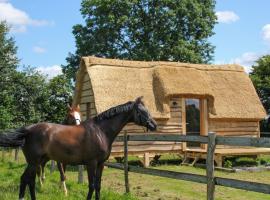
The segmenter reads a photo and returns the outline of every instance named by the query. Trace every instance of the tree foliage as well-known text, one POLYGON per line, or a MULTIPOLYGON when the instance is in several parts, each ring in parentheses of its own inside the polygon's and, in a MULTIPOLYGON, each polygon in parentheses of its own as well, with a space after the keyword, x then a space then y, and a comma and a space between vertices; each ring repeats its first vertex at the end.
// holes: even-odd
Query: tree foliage
MULTIPOLYGON (((256 64, 252 66, 252 71, 250 75, 251 78, 258 94, 263 105, 269 116, 270 112, 270 55, 266 55, 259 58, 256 62, 256 64)), ((265 121, 261 122, 261 127, 262 131, 270 131, 270 119, 265 121)))
POLYGON ((14 39, 13 38, 8 36, 8 27, 6 23, 4 22, 0 22, 0 74, 1 72, 0 79, 0 129, 3 129, 9 127, 12 123, 13 119, 12 112, 14 108, 13 104, 14 100, 12 92, 10 89, 10 84, 11 86, 13 82, 12 79, 12 74, 16 72, 16 69, 18 64, 18 60, 16 56, 17 48, 15 45, 14 39))
POLYGON ((0 70, 1 74, 0 79, 0 130, 14 128, 43 121, 58 123, 63 122, 66 114, 67 105, 70 101, 71 95, 71 85, 67 78, 63 75, 60 75, 50 80, 45 76, 36 71, 34 68, 26 67, 20 71, 16 70, 18 66, 19 61, 16 55, 17 48, 13 39, 8 36, 8 28, 6 24, 2 22, 0 25, 0 70))
POLYGON ((69 54, 67 58, 67 65, 63 67, 65 73, 72 79, 78 66, 80 57, 88 55, 95 55, 101 57, 140 60, 163 60, 188 62, 197 63, 208 63, 212 58, 214 48, 207 40, 213 33, 213 29, 216 22, 216 17, 214 12, 215 0, 162 0, 158 1, 152 0, 82 0, 81 14, 85 20, 85 25, 78 24, 73 27, 73 33, 75 37, 77 49, 75 54, 69 54))

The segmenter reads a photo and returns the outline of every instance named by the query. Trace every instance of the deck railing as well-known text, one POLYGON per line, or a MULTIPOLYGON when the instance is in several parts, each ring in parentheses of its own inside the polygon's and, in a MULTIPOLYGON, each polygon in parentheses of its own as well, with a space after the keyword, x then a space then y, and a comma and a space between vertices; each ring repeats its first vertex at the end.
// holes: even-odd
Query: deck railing
POLYGON ((106 163, 107 166, 118 169, 124 170, 125 178, 125 186, 127 194, 130 191, 129 186, 128 172, 132 172, 170 178, 183 180, 207 184, 207 200, 214 200, 215 186, 217 185, 234 188, 257 192, 262 193, 270 194, 270 185, 268 184, 246 181, 224 178, 214 176, 214 154, 216 145, 241 146, 262 147, 266 147, 270 148, 270 138, 261 138, 239 137, 226 137, 218 136, 214 133, 210 132, 207 136, 199 136, 177 135, 163 135, 159 134, 139 135, 128 135, 125 132, 124 136, 118 136, 117 141, 124 141, 124 164, 112 163, 106 163), (128 165, 128 141, 162 141, 185 142, 196 142, 200 143, 207 144, 206 176, 188 173, 170 171, 166 170, 161 170, 132 166, 128 165))

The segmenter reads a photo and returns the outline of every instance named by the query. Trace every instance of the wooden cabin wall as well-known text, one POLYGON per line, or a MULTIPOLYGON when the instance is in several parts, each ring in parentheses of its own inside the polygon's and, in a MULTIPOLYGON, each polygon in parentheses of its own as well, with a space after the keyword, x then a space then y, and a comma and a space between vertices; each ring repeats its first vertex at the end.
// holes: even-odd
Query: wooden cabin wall
POLYGON ((94 100, 94 96, 92 87, 88 73, 85 73, 82 85, 82 87, 80 99, 80 107, 82 118, 82 120, 84 120, 90 117, 94 117, 96 114, 96 110, 94 100))
MULTIPOLYGON (((181 106, 182 98, 172 98, 170 101, 170 111, 171 117, 169 120, 165 120, 155 119, 158 125, 156 133, 164 134, 168 133, 169 134, 182 134, 182 111, 181 106)), ((148 141, 144 142, 140 141, 139 142, 131 141, 129 143, 129 152, 135 154, 138 152, 151 152, 155 153, 170 152, 179 152, 182 148, 180 142, 166 142, 148 141)), ((135 134, 152 134, 147 132, 145 127, 139 126, 133 123, 130 123, 124 127, 120 134, 121 135, 126 131, 130 135, 135 134)), ((112 153, 115 154, 119 153, 123 153, 123 142, 114 142, 113 145, 112 153)))
MULTIPOLYGON (((143 155, 147 152, 147 153, 158 154, 163 152, 167 153, 168 152, 179 152, 182 148, 181 143, 177 142, 159 142, 155 141, 139 142, 130 141, 129 144, 129 150, 130 154, 143 155)), ((171 114, 171 118, 168 120, 161 120, 157 119, 158 128, 156 133, 167 134, 165 133, 174 134, 182 134, 182 125, 181 123, 182 119, 181 104, 182 98, 172 98, 170 101, 171 114)), ((83 80, 81 93, 80 100, 80 105, 82 117, 83 121, 89 117, 93 117, 97 114, 96 111, 92 86, 88 74, 86 73, 83 80)), ((148 133, 145 127, 139 126, 133 123, 130 123, 124 127, 120 134, 121 136, 125 131, 129 134, 152 134, 148 133)), ((123 142, 114 142, 112 150, 112 156, 119 156, 123 154, 123 142)))
MULTIPOLYGON (((220 136, 224 136, 251 137, 259 137, 260 135, 260 133, 259 122, 255 121, 209 121, 209 131, 214 132, 218 135, 220 136)), ((233 148, 232 146, 228 146, 218 145, 217 148, 233 148)), ((240 147, 235 147, 238 148, 240 147)))

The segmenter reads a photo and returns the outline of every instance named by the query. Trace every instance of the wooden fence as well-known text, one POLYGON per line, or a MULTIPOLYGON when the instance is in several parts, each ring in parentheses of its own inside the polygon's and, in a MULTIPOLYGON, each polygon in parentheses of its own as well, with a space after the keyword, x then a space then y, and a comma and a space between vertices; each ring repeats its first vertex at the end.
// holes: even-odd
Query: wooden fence
POLYGON ((125 132, 124 136, 117 137, 117 141, 124 141, 124 164, 114 163, 106 163, 107 166, 118 169, 124 170, 125 180, 125 184, 126 192, 129 193, 129 185, 128 172, 132 172, 170 178, 183 180, 207 184, 207 200, 214 200, 215 187, 216 185, 251 191, 262 193, 270 194, 270 185, 261 183, 245 181, 218 177, 214 177, 214 154, 216 145, 243 146, 260 147, 270 147, 270 138, 260 138, 238 137, 224 137, 218 136, 214 133, 209 133, 208 136, 198 136, 176 135, 162 135, 158 134, 140 135, 127 135, 125 132), (128 166, 128 141, 163 141, 186 142, 197 142, 207 144, 206 176, 187 173, 177 172, 165 170, 161 170, 145 168, 133 166, 128 166))

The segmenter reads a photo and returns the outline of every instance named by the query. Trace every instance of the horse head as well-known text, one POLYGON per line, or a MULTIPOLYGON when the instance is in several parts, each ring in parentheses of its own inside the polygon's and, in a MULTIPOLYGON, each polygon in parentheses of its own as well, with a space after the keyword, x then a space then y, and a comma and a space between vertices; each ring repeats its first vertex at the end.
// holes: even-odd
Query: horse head
POLYGON ((68 105, 67 118, 66 117, 67 124, 72 125, 79 125, 81 122, 80 108, 79 105, 75 106, 72 106, 68 105))
POLYGON ((137 98, 136 99, 134 103, 134 111, 133 120, 135 124, 146 127, 148 129, 151 131, 155 131, 157 128, 157 124, 155 120, 154 120, 145 106, 142 100, 143 97, 142 96, 137 98))

